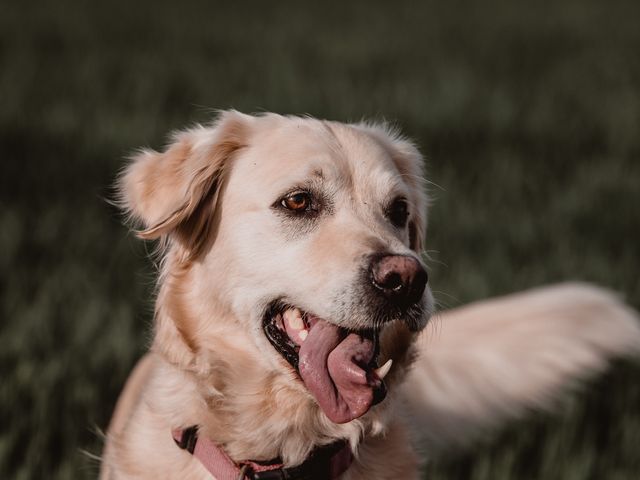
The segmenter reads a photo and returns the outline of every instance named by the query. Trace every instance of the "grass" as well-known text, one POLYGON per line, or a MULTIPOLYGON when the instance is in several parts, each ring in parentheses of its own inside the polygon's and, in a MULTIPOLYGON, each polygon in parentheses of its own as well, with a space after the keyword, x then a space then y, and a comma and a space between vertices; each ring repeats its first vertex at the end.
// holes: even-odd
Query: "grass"
MULTIPOLYGON (((153 271, 144 247, 126 231, 117 212, 104 201, 126 154, 140 145, 160 146, 169 130, 209 119, 213 108, 304 113, 343 121, 383 117, 397 122, 425 151, 434 202, 428 236, 432 283, 441 304, 448 306, 554 281, 579 278, 619 290, 635 308, 640 307, 640 214, 640 29, 636 28, 640 7, 636 2, 571 1, 523 3, 498 0, 474 2, 256 2, 21 2, 8 0, 0 6, 0 340, 0 478, 94 478, 99 467, 83 451, 99 453, 101 441, 96 429, 106 426, 118 392, 129 370, 148 342, 153 271)), ((468 450, 434 460, 428 470, 429 479, 633 479, 640 470, 640 394, 638 365, 624 362, 591 384, 556 417, 535 415, 468 450)))

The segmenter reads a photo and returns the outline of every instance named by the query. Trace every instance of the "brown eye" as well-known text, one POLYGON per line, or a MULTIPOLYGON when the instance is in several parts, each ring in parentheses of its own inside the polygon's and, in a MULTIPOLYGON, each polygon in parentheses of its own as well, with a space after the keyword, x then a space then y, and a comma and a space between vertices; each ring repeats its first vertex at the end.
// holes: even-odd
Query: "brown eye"
POLYGON ((400 198, 395 200, 388 208, 387 215, 389 219, 393 225, 399 228, 405 228, 409 214, 408 209, 408 205, 406 199, 400 198))
POLYGON ((311 205, 311 198, 308 192, 295 192, 288 195, 281 200, 281 205, 289 210, 300 213, 307 211, 311 205))

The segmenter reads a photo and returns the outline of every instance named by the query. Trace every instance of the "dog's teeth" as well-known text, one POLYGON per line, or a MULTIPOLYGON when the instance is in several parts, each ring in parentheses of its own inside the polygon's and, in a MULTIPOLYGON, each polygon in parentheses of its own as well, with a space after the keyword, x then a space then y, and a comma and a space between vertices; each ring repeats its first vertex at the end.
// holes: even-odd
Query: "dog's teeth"
POLYGON ((303 341, 307 338, 308 332, 308 330, 301 330, 298 334, 299 338, 303 341))
POLYGON ((380 380, 384 379, 384 378, 388 373, 391 368, 393 361, 392 359, 389 359, 385 364, 378 368, 374 370, 374 372, 380 380))
POLYGON ((290 327, 296 330, 301 330, 304 328, 304 324, 301 313, 299 309, 292 308, 285 311, 283 315, 286 321, 290 327))

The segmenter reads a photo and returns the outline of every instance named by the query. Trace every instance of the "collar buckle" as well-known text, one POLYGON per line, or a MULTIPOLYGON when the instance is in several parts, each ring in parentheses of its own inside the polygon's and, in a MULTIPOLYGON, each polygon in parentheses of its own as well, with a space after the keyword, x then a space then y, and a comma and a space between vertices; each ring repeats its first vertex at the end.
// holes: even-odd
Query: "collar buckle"
POLYGON ((180 436, 177 439, 174 435, 174 440, 177 446, 183 450, 187 450, 190 454, 194 453, 195 448, 198 438, 197 430, 197 426, 192 426, 182 431, 180 436))

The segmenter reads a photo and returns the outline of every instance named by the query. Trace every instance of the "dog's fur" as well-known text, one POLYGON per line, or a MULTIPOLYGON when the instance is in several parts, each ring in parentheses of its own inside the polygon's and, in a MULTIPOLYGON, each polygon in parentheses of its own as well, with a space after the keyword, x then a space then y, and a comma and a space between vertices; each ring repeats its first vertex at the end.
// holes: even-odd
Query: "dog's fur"
MULTIPOLYGON (((199 425, 199 431, 221 445, 234 460, 282 458, 286 465, 299 465, 316 446, 347 438, 356 457, 344 479, 377 479, 418 478, 419 457, 414 453, 409 423, 434 447, 467 440, 484 427, 514 416, 528 407, 546 407, 578 379, 603 369, 611 357, 639 350, 640 332, 635 314, 611 294, 587 285, 569 284, 477 304, 440 314, 436 330, 428 327, 419 335, 399 318, 384 325, 381 335, 381 357, 395 360, 386 381, 388 397, 360 418, 339 425, 329 421, 292 368, 265 338, 261 323, 268 303, 279 298, 343 327, 357 329, 371 327, 372 312, 361 278, 363 258, 380 251, 419 257, 425 232, 427 200, 423 188, 422 157, 413 145, 383 125, 347 124, 271 114, 252 116, 224 111, 211 126, 199 126, 176 134, 164 153, 146 150, 136 155, 119 180, 120 202, 132 219, 142 224, 141 238, 160 239, 161 261, 152 349, 132 374, 119 401, 109 429, 101 478, 212 478, 199 461, 173 444, 171 429, 199 425), (304 184, 326 198, 322 211, 313 219, 292 218, 277 208, 282 195, 304 184), (395 228, 384 215, 385 207, 394 196, 406 197, 410 214, 407 228, 395 228)), ((427 287, 422 299, 421 328, 432 312, 432 297, 427 287)))

